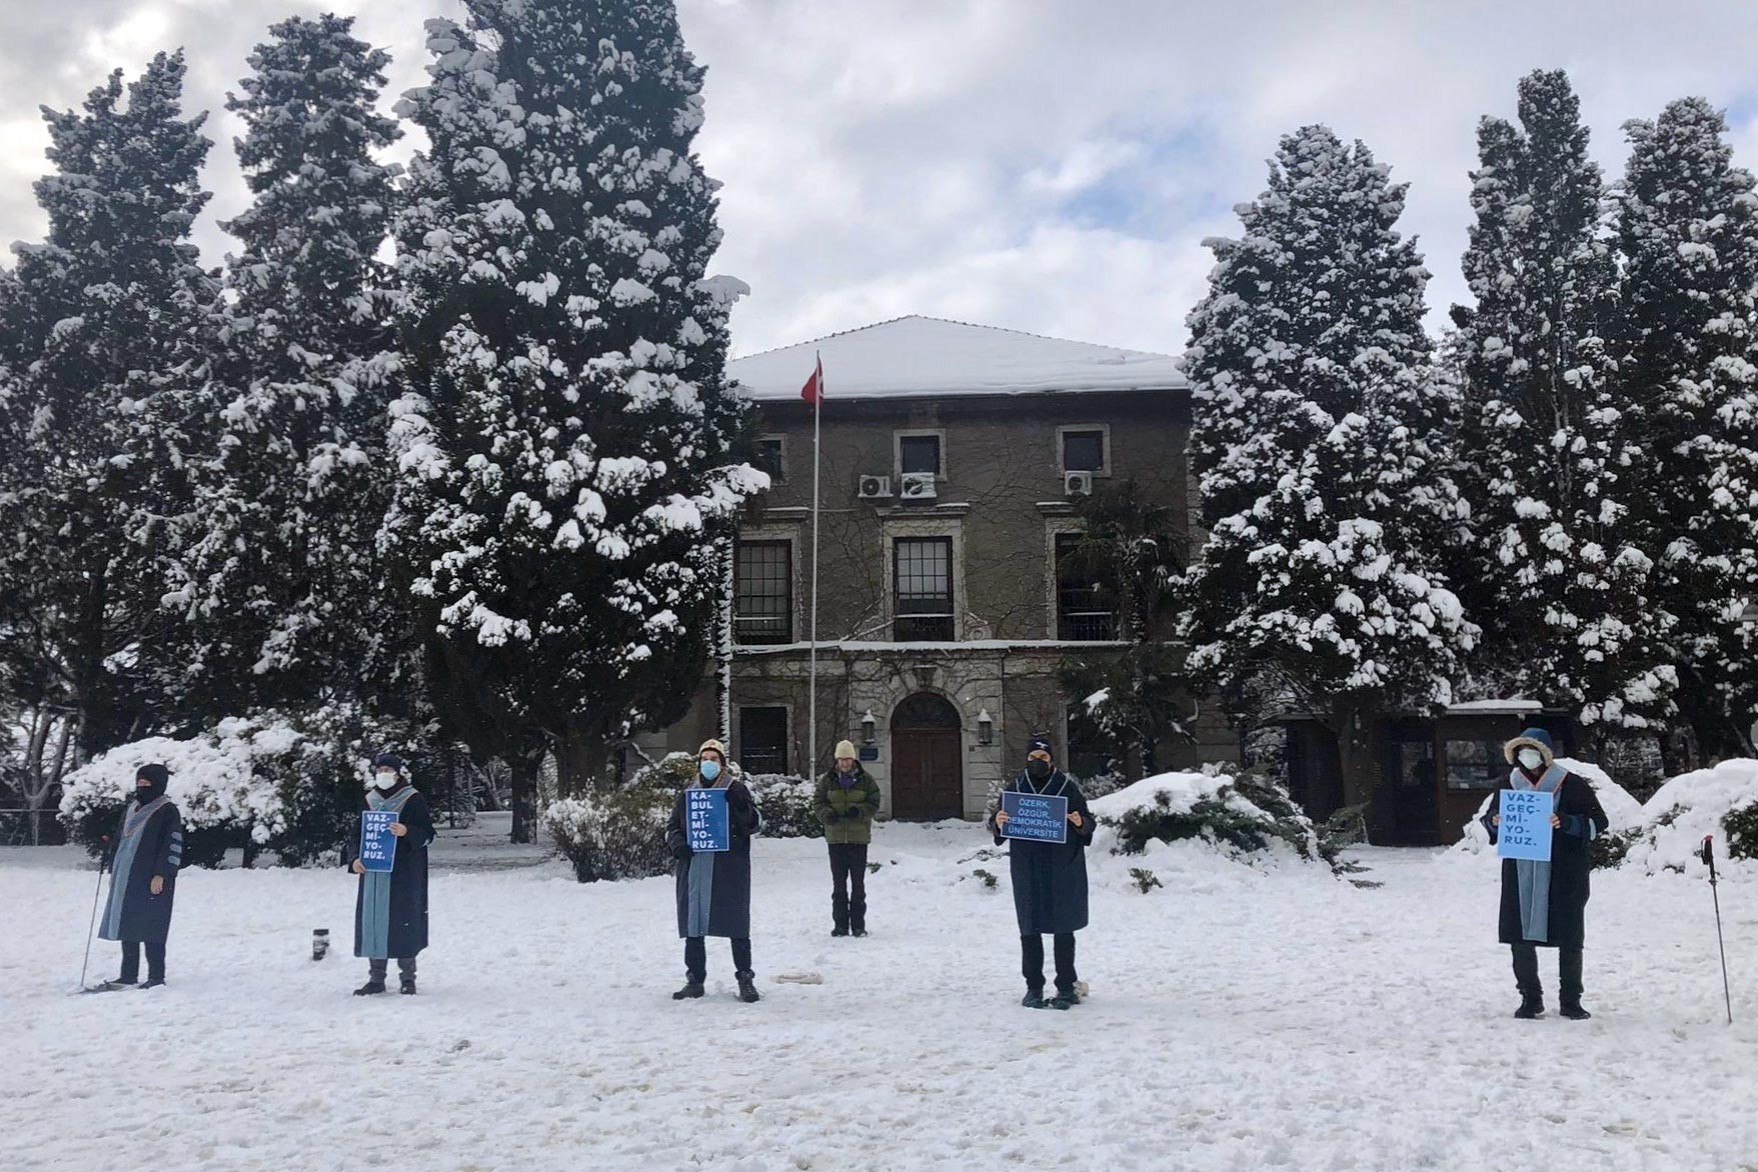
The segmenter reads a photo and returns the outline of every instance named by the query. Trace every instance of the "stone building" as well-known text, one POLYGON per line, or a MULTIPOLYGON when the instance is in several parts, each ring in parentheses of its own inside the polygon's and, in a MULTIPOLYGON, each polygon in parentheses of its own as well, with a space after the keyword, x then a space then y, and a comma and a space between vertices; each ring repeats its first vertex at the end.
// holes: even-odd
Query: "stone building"
MULTIPOLYGON (((1074 502, 1095 483, 1127 479, 1187 515, 1192 495, 1184 457, 1192 404, 1173 358, 923 317, 907 317, 733 361, 729 371, 758 407, 761 451, 776 483, 744 518, 732 561, 732 654, 678 726, 641 742, 646 752, 693 745, 724 730, 747 772, 806 774, 812 543, 812 411, 799 392, 821 355, 828 392, 822 410, 818 635, 818 768, 825 766, 838 739, 853 739, 885 794, 884 814, 901 818, 977 817, 999 782, 1020 766, 1029 735, 1048 731, 1076 774, 1100 771, 1111 747, 1095 741, 1056 675, 1065 657, 1119 647, 1116 617, 1060 553, 1080 526, 1074 502)), ((1237 740, 1216 713, 1199 724, 1197 743, 1165 746, 1163 768, 1237 756, 1237 740)))

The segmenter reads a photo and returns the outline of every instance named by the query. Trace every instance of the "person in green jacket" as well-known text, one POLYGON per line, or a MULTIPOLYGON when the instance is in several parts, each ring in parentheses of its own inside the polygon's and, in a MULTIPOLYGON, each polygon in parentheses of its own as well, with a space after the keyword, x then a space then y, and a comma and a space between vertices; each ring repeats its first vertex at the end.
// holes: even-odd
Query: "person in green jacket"
POLYGON ((872 823, 881 802, 880 788, 858 762, 854 745, 846 739, 837 745, 835 767, 819 779, 814 796, 817 815, 824 827, 833 879, 833 937, 866 937, 866 902, 864 885, 872 823))

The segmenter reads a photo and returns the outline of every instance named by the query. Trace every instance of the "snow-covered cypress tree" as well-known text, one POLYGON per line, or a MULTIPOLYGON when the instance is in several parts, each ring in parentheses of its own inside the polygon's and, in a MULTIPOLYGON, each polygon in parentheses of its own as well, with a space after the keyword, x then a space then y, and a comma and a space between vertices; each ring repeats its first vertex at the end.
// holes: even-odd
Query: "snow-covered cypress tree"
POLYGON ((767 481, 731 454, 744 410, 724 378, 727 309, 743 283, 705 275, 718 242, 713 182, 703 172, 690 145, 702 121, 701 72, 683 45, 672 0, 627 2, 468 0, 468 23, 428 22, 431 85, 410 94, 403 109, 427 132, 432 147, 412 162, 409 200, 396 219, 403 301, 399 321, 410 392, 394 408, 393 445, 403 471, 385 536, 430 636, 436 702, 473 737, 473 747, 523 759, 531 777, 543 752, 555 753, 568 792, 598 778, 618 737, 677 718, 702 682, 723 568, 719 545, 745 499, 767 481))
POLYGON ((1641 445, 1640 422, 1621 393, 1608 340, 1615 322, 1615 265, 1599 229, 1602 187, 1575 96, 1564 73, 1539 71, 1519 83, 1519 125, 1488 117, 1479 126, 1480 167, 1473 175, 1474 222, 1463 268, 1477 305, 1454 311, 1467 391, 1466 444, 1479 567, 1465 601, 1487 626, 1488 679, 1545 701, 1570 707, 1601 736, 1651 727, 1671 714, 1677 675, 1665 652, 1669 616, 1653 592, 1647 543, 1652 531, 1635 474, 1641 445))
POLYGON ((80 111, 46 111, 54 171, 35 185, 50 228, 42 244, 16 245, 16 303, 10 332, 22 360, 11 364, 8 417, 15 421, 18 446, 7 451, 9 487, 0 497, 0 621, 31 634, 9 646, 54 677, 62 701, 78 709, 82 754, 142 730, 158 717, 158 681, 150 677, 154 649, 164 638, 166 617, 158 605, 172 530, 190 514, 186 451, 212 338, 217 286, 198 266, 189 228, 207 199, 197 175, 210 143, 198 131, 205 116, 183 118, 180 107, 185 65, 181 54, 156 56, 137 80, 124 87, 120 71, 90 93, 80 111))
POLYGON ((1425 271, 1415 245, 1396 231, 1406 192, 1360 143, 1345 146, 1328 128, 1314 125, 1283 139, 1263 195, 1239 207, 1243 236, 1208 242, 1218 259, 1207 296, 1192 313, 1186 363, 1198 404, 1190 448, 1210 540, 1185 578, 1190 671, 1235 698, 1272 680, 1335 728, 1350 801, 1367 797, 1374 715, 1391 710, 1426 710, 1445 703, 1473 633, 1440 570, 1438 545, 1461 518, 1439 442, 1445 433, 1447 387, 1433 377, 1430 343, 1423 330, 1425 271))
POLYGON ((1757 648, 1737 620, 1742 606, 1758 595, 1758 341, 1754 318, 1758 287, 1758 205, 1752 173, 1733 165, 1724 117, 1702 98, 1670 103, 1656 120, 1626 123, 1631 155, 1616 198, 1623 276, 1620 380, 1646 434, 1643 487, 1656 516, 1658 591, 1681 620, 1674 641, 1684 679, 1678 695, 1702 749, 1718 754, 1745 747, 1750 716, 1758 704, 1757 648))
POLYGON ((374 680, 384 615, 376 542, 390 483, 384 452, 388 382, 383 357, 391 345, 387 305, 369 294, 384 287, 388 276, 374 256, 387 237, 395 169, 373 158, 400 135, 395 123, 374 111, 389 56, 352 36, 352 19, 328 15, 281 21, 250 57, 251 72, 228 102, 247 130, 235 147, 255 201, 226 227, 242 244, 225 273, 232 296, 224 358, 215 369, 204 456, 197 470, 204 522, 178 560, 181 581, 167 599, 184 621, 186 687, 195 706, 222 714, 303 701, 374 680))

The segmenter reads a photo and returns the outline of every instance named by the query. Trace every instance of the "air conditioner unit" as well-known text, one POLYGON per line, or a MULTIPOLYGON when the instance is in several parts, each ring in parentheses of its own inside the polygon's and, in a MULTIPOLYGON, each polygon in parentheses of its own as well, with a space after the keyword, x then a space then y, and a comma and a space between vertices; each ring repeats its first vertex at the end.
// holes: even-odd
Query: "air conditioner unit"
POLYGON ((933 499, 937 497, 936 476, 932 473, 903 473, 901 479, 901 490, 900 495, 902 499, 933 499))
POLYGON ((1065 496, 1091 495, 1093 490, 1093 474, 1089 471, 1069 471, 1064 473, 1064 488, 1065 496))
POLYGON ((859 478, 859 485, 858 494, 861 499, 888 499, 892 497, 890 477, 877 475, 864 475, 859 478))

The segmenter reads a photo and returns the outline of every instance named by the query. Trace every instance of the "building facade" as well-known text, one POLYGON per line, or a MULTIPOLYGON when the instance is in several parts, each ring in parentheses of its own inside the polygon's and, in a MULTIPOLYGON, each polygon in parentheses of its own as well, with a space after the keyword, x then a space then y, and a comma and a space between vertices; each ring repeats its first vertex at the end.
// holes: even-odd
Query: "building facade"
MULTIPOLYGON (((1118 617, 1070 555, 1081 526, 1076 504, 1094 485, 1131 480, 1144 496, 1188 516, 1192 495, 1185 458, 1191 396, 1172 358, 914 316, 734 361, 729 371, 757 405, 760 449, 775 484, 747 513, 731 557, 731 659, 700 692, 687 719, 643 746, 651 753, 725 732, 747 772, 807 774, 812 568, 817 560, 818 770, 826 767, 837 740, 852 739, 884 793, 883 815, 914 819, 979 816, 999 783, 1019 768, 1029 736, 1047 731, 1076 774, 1101 772, 1112 748, 1096 739, 1057 676, 1065 660, 1117 652, 1118 617), (812 530, 813 412, 799 391, 821 357, 827 391, 821 411, 819 543, 814 551, 812 530)), ((1168 744, 1159 759, 1165 768, 1236 757, 1237 740, 1216 712, 1198 723, 1196 743, 1168 744)))

